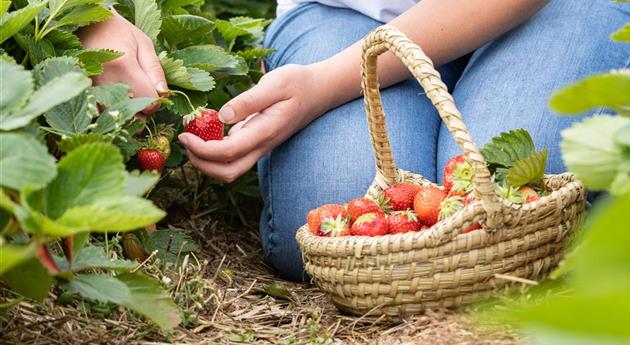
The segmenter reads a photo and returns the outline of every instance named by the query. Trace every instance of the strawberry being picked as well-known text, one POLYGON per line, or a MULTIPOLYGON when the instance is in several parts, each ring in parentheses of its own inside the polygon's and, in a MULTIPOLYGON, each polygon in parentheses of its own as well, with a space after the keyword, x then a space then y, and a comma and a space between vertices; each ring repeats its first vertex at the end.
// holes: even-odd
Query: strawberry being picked
POLYGON ((376 213, 368 213, 359 217, 352 225, 350 232, 351 235, 360 236, 379 236, 384 235, 388 233, 388 224, 386 219, 384 215, 376 213))
POLYGON ((350 222, 353 223, 362 215, 368 213, 373 213, 384 214, 383 210, 379 204, 373 200, 365 197, 360 197, 362 198, 357 198, 349 202, 347 206, 347 213, 350 218, 350 222))
POLYGON ((446 192, 451 195, 458 195, 463 196, 473 191, 472 176, 472 165, 465 159, 463 155, 459 155, 450 159, 444 167, 443 176, 443 185, 446 192))
POLYGON ((410 210, 406 211, 398 211, 394 212, 387 217, 388 226, 390 234, 400 233, 404 233, 412 231, 419 231, 427 228, 419 222, 415 213, 410 210))
POLYGON ((388 203, 394 211, 402 211, 410 209, 413 209, 414 202, 414 198, 419 191, 422 187, 418 185, 410 183, 398 183, 389 187, 384 190, 384 195, 385 199, 388 199, 388 203))
POLYGON ((219 120, 217 111, 213 109, 201 108, 184 117, 183 122, 186 132, 194 134, 205 141, 214 140, 222 140, 224 136, 224 124, 219 120))
POLYGON ((433 185, 429 185, 425 187, 421 187, 420 191, 416 195, 414 201, 414 210, 420 222, 428 226, 432 226, 438 221, 440 210, 440 204, 447 196, 445 191, 433 185))
POLYGON ((137 152, 137 157, 140 168, 143 171, 156 171, 159 173, 161 173, 164 167, 166 159, 163 153, 157 149, 145 147, 141 149, 137 152))
POLYGON ((322 236, 329 236, 331 235, 330 231, 327 232, 323 231, 322 226, 325 220, 330 219, 335 219, 339 217, 347 221, 347 212, 344 206, 337 204, 326 204, 319 207, 308 212, 307 217, 307 222, 310 232, 315 235, 322 236))

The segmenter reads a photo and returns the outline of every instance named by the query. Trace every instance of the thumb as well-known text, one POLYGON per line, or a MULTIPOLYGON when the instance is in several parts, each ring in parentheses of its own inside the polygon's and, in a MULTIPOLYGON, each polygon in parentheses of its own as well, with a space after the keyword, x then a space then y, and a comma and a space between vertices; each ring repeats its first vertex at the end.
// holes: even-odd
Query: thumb
POLYGON ((275 79, 273 74, 269 74, 262 78, 259 83, 250 89, 240 94, 225 104, 219 111, 219 117, 221 121, 227 124, 233 124, 243 120, 256 113, 262 112, 270 106, 285 99, 287 94, 282 90, 287 89, 280 84, 276 77, 275 79))
POLYGON ((138 51, 137 56, 139 65, 148 77, 158 93, 162 94, 168 92, 168 87, 166 81, 165 75, 155 51, 152 41, 144 34, 142 37, 138 37, 138 51))

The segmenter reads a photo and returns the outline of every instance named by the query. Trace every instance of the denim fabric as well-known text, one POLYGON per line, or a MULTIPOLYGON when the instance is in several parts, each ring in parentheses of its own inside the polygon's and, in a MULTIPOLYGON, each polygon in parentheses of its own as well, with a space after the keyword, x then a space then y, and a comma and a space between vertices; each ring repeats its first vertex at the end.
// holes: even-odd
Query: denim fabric
MULTIPOLYGON (((630 46, 610 41, 609 35, 630 19, 629 7, 606 0, 575 1, 554 0, 527 22, 475 51, 471 55, 442 66, 438 69, 453 95, 475 142, 481 147, 493 136, 510 129, 525 128, 530 131, 538 147, 549 149, 548 171, 556 173, 564 170, 559 148, 561 130, 582 117, 563 117, 553 113, 548 107, 548 100, 552 91, 589 74, 627 66, 630 61, 630 46)), ((304 224, 307 211, 323 203, 342 203, 364 194, 375 175, 374 163, 362 98, 357 99, 328 112, 260 160, 258 164, 260 184, 265 206, 261 217, 260 228, 264 250, 271 264, 283 278, 296 281, 304 280, 302 259, 295 238, 295 231, 304 224)), ((286 64, 308 64, 328 58, 358 40, 381 23, 352 10, 329 7, 314 3, 305 3, 293 9, 271 24, 266 34, 265 46, 277 50, 264 60, 268 71, 286 64)), ((381 91, 387 116, 387 126, 397 166, 420 174, 434 181, 441 182, 440 173, 447 159, 461 152, 415 80, 410 79, 381 91)))

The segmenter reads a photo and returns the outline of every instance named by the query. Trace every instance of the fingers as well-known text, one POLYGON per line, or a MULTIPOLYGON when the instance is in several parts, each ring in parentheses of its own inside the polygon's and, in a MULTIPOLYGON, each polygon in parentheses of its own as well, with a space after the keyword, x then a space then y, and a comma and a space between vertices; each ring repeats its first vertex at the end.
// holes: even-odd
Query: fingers
POLYGON ((168 92, 168 88, 163 70, 154 48, 153 43, 146 35, 143 34, 137 35, 138 47, 137 57, 139 65, 152 83, 156 91, 161 94, 168 92))
POLYGON ((262 151, 256 150, 241 158, 235 161, 227 163, 223 162, 215 162, 203 160, 192 153, 188 150, 188 157, 191 163, 205 174, 222 182, 231 183, 250 169, 258 160, 262 155, 262 151))
POLYGON ((261 79, 257 85, 234 98, 224 105, 219 112, 219 117, 221 121, 227 124, 233 124, 242 120, 255 113, 260 112, 275 103, 284 100, 287 96, 283 82, 284 78, 277 75, 269 74, 261 79))

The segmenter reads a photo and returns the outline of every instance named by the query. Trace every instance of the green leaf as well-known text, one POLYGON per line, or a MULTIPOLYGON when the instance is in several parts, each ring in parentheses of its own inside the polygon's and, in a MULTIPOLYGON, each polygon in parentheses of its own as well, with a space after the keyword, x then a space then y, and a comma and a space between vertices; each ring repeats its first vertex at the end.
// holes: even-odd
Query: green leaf
POLYGON ((55 57, 47 59, 33 68, 33 75, 38 86, 43 85, 57 77, 59 77, 71 72, 82 73, 86 72, 80 67, 78 58, 70 57, 62 56, 64 57, 55 57))
POLYGON ((516 188, 527 184, 540 185, 544 176, 547 157, 547 150, 545 149, 540 151, 529 157, 516 161, 512 167, 508 169, 506 180, 508 184, 516 188))
POLYGON ((139 313, 150 319, 163 329, 168 330, 177 326, 181 321, 181 317, 179 309, 165 292, 161 290, 158 283, 141 274, 133 273, 125 273, 117 276, 118 279, 126 284, 130 292, 130 299, 124 304, 126 307, 139 313))
POLYGON ((77 57, 86 71, 89 76, 97 75, 103 72, 102 64, 116 59, 122 56, 124 53, 108 49, 84 49, 77 51, 73 52, 73 55, 77 57))
POLYGON ((184 62, 181 60, 174 59, 167 56, 165 52, 161 52, 159 56, 162 67, 168 84, 191 90, 208 92, 213 89, 215 85, 213 77, 207 72, 197 68, 189 67, 184 66, 184 62))
POLYGON ((57 220, 58 224, 86 231, 99 232, 116 231, 129 231, 149 225, 154 224, 165 216, 164 212, 153 205, 151 201, 135 196, 113 196, 101 198, 85 206, 78 206, 70 208, 57 220))
POLYGON ((5 14, 0 17, 0 43, 2 43, 12 36, 17 33, 34 19, 41 10, 45 8, 47 2, 37 2, 28 5, 16 11, 5 14))
POLYGON ((181 15, 173 15, 165 17, 162 23, 162 35, 173 47, 183 42, 190 42, 192 39, 209 35, 214 28, 214 23, 208 19, 199 16, 187 14, 181 15))
POLYGON ((5 119, 11 113, 17 111, 23 107, 33 92, 34 85, 34 81, 30 71, 25 70, 23 66, 5 61, 0 61, 0 74, 3 78, 0 78, 0 102, 0 124, 4 123, 5 119))
POLYGON ((77 276, 73 279, 65 283, 61 283, 64 289, 73 293, 77 293, 85 298, 106 303, 113 303, 121 305, 130 299, 130 294, 129 290, 125 284, 114 277, 102 274, 86 274, 77 276))
POLYGON ((249 31, 239 27, 226 20, 218 19, 214 22, 218 31, 227 43, 231 46, 233 42, 237 37, 249 34, 249 31))
POLYGON ((142 235, 141 240, 146 252, 150 253, 156 250, 158 250, 157 257, 164 259, 171 263, 175 262, 181 247, 180 261, 186 253, 195 252, 199 250, 197 243, 180 229, 174 228, 170 228, 168 229, 164 229, 153 232, 147 232, 142 235))
POLYGON ((9 270, 35 255, 35 247, 31 245, 24 245, 6 244, 7 243, 0 245, 0 276, 9 270))
POLYGON ((253 47, 255 48, 250 48, 240 51, 236 52, 237 55, 247 60, 252 60, 261 58, 268 55, 274 51, 274 49, 270 48, 257 48, 253 47))
POLYGON ((11 1, 9 0, 1 0, 0 3, 0 16, 2 16, 6 13, 9 8, 11 4, 11 1))
POLYGON ((562 131, 563 140, 561 146, 564 161, 570 171, 576 174, 576 176, 590 188, 594 190, 600 190, 609 188, 616 175, 621 156, 621 148, 614 141, 614 133, 630 123, 630 119, 614 116, 603 115, 590 118, 574 124, 573 126, 562 131))
POLYGON ((87 25, 91 23, 100 22, 104 21, 112 15, 110 11, 101 6, 87 5, 82 5, 74 8, 70 11, 61 17, 53 27, 53 28, 57 28, 65 26, 73 25, 77 25, 82 26, 87 25))
POLYGON ((95 86, 89 89, 89 93, 95 96, 97 103, 102 105, 106 107, 110 107, 118 103, 128 100, 130 96, 130 89, 129 85, 120 83, 114 83, 116 84, 101 85, 95 86))
POLYGON ((89 134, 81 134, 66 138, 61 140, 58 144, 59 149, 66 153, 67 153, 83 145, 93 143, 112 143, 112 138, 101 134, 93 133, 89 134))
POLYGON ((622 42, 630 42, 630 23, 629 23, 620 28, 619 30, 612 34, 611 35, 611 39, 622 42))
MULTIPOLYGON (((128 260, 112 259, 108 258, 103 248, 96 246, 88 246, 79 252, 74 259, 71 268, 73 272, 79 272, 86 269, 91 268, 119 271, 128 271, 133 269, 136 267, 136 263, 128 260)), ((62 270, 64 269, 59 265, 62 270)), ((65 261, 67 266, 67 261, 65 261)))
POLYGON ((45 199, 44 211, 47 216, 53 219, 60 217, 67 210, 74 207, 89 205, 104 198, 122 195, 124 188, 124 167, 121 154, 112 144, 94 143, 80 146, 66 155, 58 164, 58 174, 45 191, 45 199))
POLYGON ((18 190, 28 187, 37 189, 43 187, 55 177, 57 173, 54 157, 49 154, 47 148, 33 138, 25 134, 11 133, 0 133, 0 144, 0 185, 10 188, 18 190))
POLYGON ((160 31, 160 28, 162 24, 161 13, 159 8, 154 0, 134 0, 135 16, 134 24, 146 34, 151 40, 155 41, 160 31))
POLYGON ((135 114, 141 111, 156 100, 153 98, 135 98, 133 99, 127 99, 121 102, 115 104, 107 108, 98 118, 96 122, 96 126, 92 131, 96 133, 105 133, 121 130, 124 124, 125 124, 133 118, 135 114))
POLYGON ((41 264, 38 259, 34 258, 33 257, 20 265, 15 267, 4 273, 1 279, 6 282, 9 287, 14 291, 23 296, 40 301, 46 298, 53 282, 53 277, 49 275, 48 271, 41 264))
POLYGON ((25 107, 18 111, 4 116, 0 121, 0 129, 9 130, 25 126, 33 119, 55 106, 68 100, 76 96, 89 86, 92 82, 83 74, 72 72, 53 79, 34 92, 25 107))
POLYGON ((614 135, 614 141, 619 145, 626 146, 630 147, 630 124, 628 124, 616 131, 614 135))
POLYGON ((158 182, 160 175, 156 173, 148 171, 146 172, 141 172, 137 170, 126 173, 125 178, 125 195, 134 196, 142 196, 145 194, 158 182))
POLYGON ((59 55, 61 55, 68 50, 75 50, 83 48, 78 37, 74 34, 70 32, 60 29, 53 29, 47 34, 45 38, 52 44, 59 55))
POLYGON ((534 143, 529 133, 524 129, 517 129, 502 133, 499 136, 492 138, 492 142, 487 144, 481 149, 481 153, 489 164, 493 164, 509 168, 517 161, 527 158, 533 155, 536 151, 534 143))
POLYGON ((620 70, 602 74, 590 76, 558 91, 553 94, 550 101, 550 106, 553 110, 564 113, 578 113, 586 111, 592 108, 604 106, 614 108, 621 108, 630 104, 630 70, 620 70))
POLYGON ((192 46, 173 52, 170 56, 175 59, 179 59, 183 61, 186 66, 195 67, 209 72, 218 71, 216 72, 235 70, 239 67, 240 62, 238 58, 227 53, 219 47, 214 45, 200 45, 198 46, 192 46))

